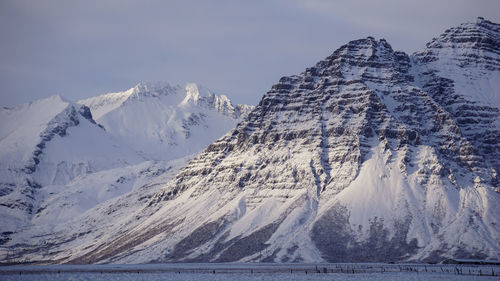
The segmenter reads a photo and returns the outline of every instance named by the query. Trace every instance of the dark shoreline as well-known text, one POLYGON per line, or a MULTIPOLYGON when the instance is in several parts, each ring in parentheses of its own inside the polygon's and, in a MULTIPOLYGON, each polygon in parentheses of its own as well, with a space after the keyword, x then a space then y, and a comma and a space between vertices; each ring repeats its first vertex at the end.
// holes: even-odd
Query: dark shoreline
POLYGON ((172 263, 170 264, 109 264, 87 265, 22 265, 4 266, 0 267, 0 275, 79 273, 120 273, 124 274, 141 273, 185 273, 208 274, 244 273, 255 274, 263 273, 268 274, 284 273, 307 274, 317 274, 340 273, 348 274, 371 273, 398 273, 402 272, 415 273, 438 273, 448 275, 498 276, 500 276, 500 266, 496 265, 431 264, 415 263, 396 264, 376 263, 330 263, 304 264, 250 263, 172 263))

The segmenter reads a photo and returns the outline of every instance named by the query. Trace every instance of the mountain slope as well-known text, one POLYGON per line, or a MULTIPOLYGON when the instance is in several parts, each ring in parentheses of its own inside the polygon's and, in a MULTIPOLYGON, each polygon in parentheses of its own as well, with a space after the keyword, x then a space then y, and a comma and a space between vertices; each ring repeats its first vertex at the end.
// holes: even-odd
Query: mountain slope
POLYGON ((41 187, 54 184, 65 184, 80 176, 97 171, 143 162, 143 158, 133 151, 122 147, 106 135, 105 131, 95 123, 88 108, 84 106, 73 104, 62 99, 58 96, 52 96, 35 102, 8 109, 1 109, 2 121, 1 125, 0 158, 1 188, 0 206, 3 215, 0 224, 5 231, 12 231, 24 225, 36 211, 39 202, 37 194, 41 187))

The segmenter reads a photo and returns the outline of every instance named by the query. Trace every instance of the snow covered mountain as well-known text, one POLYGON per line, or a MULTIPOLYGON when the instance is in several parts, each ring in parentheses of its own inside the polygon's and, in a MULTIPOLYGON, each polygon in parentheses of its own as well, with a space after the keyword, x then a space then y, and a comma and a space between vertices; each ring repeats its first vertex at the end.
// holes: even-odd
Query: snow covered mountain
MULTIPOLYGON (((284 77, 265 94, 259 104, 231 131, 211 144, 164 184, 157 182, 158 189, 138 201, 138 192, 100 206, 80 220, 51 230, 36 230, 4 243, 5 260, 82 263, 119 263, 208 261, 212 262, 249 261, 292 262, 408 261, 413 260, 437 262, 450 257, 492 259, 500 259, 500 190, 498 176, 500 117, 498 79, 500 72, 500 25, 479 18, 476 23, 468 23, 451 29, 429 43, 425 49, 411 56, 392 49, 388 42, 370 37, 349 42, 331 55, 298 75, 284 77), (105 221, 106 231, 93 229, 105 221), (120 213, 122 204, 127 213, 120 213)), ((96 113, 97 119, 107 129, 105 117, 124 104, 125 98, 114 94, 95 103, 97 109, 102 103, 101 113, 96 113)), ((168 144, 168 133, 157 137, 168 144)), ((198 100, 188 94, 183 100, 198 100)), ((114 137, 132 134, 115 132, 114 137)), ((86 101, 91 109, 94 103, 86 101)), ((140 150, 146 156, 150 151, 140 150)))
POLYGON ((98 171, 140 163, 146 161, 133 151, 125 148, 108 136, 105 131, 95 123, 88 108, 63 100, 59 95, 51 97, 13 108, 0 110, 1 121, 0 135, 0 208, 2 215, 0 219, 0 225, 4 232, 13 232, 27 223, 32 215, 37 211, 40 198, 37 194, 42 187, 52 185, 65 185, 80 176, 98 171))
POLYGON ((121 214, 129 216, 137 206, 132 203, 122 203, 123 198, 135 198, 134 202, 141 202, 158 189, 160 184, 165 184, 188 159, 235 126, 241 116, 253 107, 241 105, 234 106, 227 97, 214 95, 206 91, 200 92, 195 84, 187 85, 186 90, 163 83, 151 84, 143 83, 125 92, 108 94, 82 101, 77 104, 67 101, 57 95, 13 108, 0 109, 0 211, 1 245, 13 238, 18 239, 48 233, 61 229, 67 233, 77 224, 84 228, 94 225, 81 223, 89 217, 103 225, 110 212, 115 212, 113 202, 120 202, 121 214), (98 207, 102 203, 107 207, 98 207))
POLYGON ((87 105, 90 109, 96 121, 103 126, 110 135, 122 141, 148 159, 161 160, 171 160, 199 152, 212 142, 233 128, 241 117, 249 112, 252 107, 245 105, 233 105, 225 95, 218 96, 195 84, 187 84, 185 88, 171 86, 166 83, 142 83, 124 92, 112 93, 80 101, 79 103, 87 105))

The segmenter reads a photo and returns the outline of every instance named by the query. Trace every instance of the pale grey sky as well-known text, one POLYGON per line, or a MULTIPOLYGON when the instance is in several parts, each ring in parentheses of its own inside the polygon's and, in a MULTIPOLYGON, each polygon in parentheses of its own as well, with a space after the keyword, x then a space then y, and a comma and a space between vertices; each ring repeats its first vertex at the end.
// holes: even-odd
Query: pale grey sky
POLYGON ((334 50, 351 40, 367 37, 384 38, 396 49, 410 53, 422 48, 426 43, 449 27, 473 21, 479 16, 500 23, 500 0, 421 0, 417 1, 389 0, 340 0, 336 1, 318 0, 254 0, 250 1, 194 0, 163 1, 157 0, 87 0, 83 1, 59 0, 0 0, 0 106, 10 106, 59 93, 71 101, 108 92, 127 89, 142 81, 166 81, 172 84, 199 83, 216 92, 226 94, 238 103, 256 104, 265 92, 283 76, 302 72, 305 68, 330 55, 334 50))

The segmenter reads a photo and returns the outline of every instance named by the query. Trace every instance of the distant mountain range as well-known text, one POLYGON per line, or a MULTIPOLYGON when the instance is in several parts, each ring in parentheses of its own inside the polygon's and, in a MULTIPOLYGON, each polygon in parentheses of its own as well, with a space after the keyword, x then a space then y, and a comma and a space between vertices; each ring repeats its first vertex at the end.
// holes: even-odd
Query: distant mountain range
POLYGON ((2 178, 0 197, 2 238, 0 257, 3 262, 76 263, 219 262, 391 262, 412 261, 439 262, 449 258, 500 259, 500 43, 500 25, 480 18, 475 22, 450 28, 413 55, 393 50, 388 42, 370 37, 349 42, 301 74, 281 78, 254 108, 232 104, 225 96, 216 96, 189 84, 184 88, 143 84, 125 92, 104 95, 73 104, 56 97, 1 111, 0 171, 2 178), (192 155, 207 146, 200 154, 192 155))
MULTIPOLYGON (((4 245, 9 241, 40 232, 52 232, 61 227, 65 232, 74 227, 73 221, 87 218, 87 214, 102 223, 107 215, 101 213, 101 208, 118 200, 121 208, 124 203, 133 210, 139 201, 155 191, 161 183, 166 183, 185 162, 236 125, 240 118, 252 110, 251 106, 235 105, 224 95, 218 96, 195 84, 189 84, 184 88, 163 83, 142 83, 124 92, 106 94, 74 103, 66 100, 59 96, 54 96, 12 108, 0 108, 1 123, 0 132, 0 228, 0 244, 4 245), (134 197, 133 202, 122 203, 125 198, 134 197)), ((2 255, 9 255, 10 251, 3 248, 2 255)))

